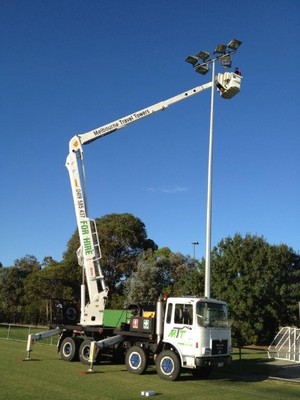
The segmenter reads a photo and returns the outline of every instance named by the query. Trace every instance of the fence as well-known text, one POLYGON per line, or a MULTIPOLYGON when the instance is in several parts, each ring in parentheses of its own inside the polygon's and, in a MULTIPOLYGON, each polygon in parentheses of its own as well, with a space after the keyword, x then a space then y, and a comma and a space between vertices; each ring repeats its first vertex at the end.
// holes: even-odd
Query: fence
POLYGON ((300 329, 292 327, 283 327, 276 336, 271 344, 268 349, 269 358, 273 358, 281 360, 286 360, 300 363, 300 329))
MULTIPOLYGON (((28 336, 30 334, 42 332, 48 330, 48 327, 37 327, 21 325, 11 324, 0 324, 0 339, 13 340, 18 341, 22 341, 27 342, 28 336)), ((52 338, 47 338, 39 342, 40 344, 53 345, 57 346, 58 337, 50 337, 52 338)))

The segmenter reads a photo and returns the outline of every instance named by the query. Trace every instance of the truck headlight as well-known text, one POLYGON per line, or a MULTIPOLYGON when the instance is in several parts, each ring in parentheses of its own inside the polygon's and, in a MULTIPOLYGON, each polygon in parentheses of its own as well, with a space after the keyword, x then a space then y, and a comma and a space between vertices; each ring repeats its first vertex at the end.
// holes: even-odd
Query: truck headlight
POLYGON ((202 348, 202 354, 208 356, 212 355, 211 354, 211 349, 209 348, 202 348))

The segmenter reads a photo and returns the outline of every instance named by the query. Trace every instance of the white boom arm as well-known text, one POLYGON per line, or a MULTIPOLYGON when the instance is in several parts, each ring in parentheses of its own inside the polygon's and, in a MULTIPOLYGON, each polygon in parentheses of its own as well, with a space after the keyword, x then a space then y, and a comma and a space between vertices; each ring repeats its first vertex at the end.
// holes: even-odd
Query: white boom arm
MULTIPOLYGON (((77 252, 79 265, 83 267, 89 294, 89 303, 86 304, 85 297, 85 286, 83 282, 81 292, 81 318, 80 323, 83 325, 103 325, 103 313, 108 292, 100 265, 101 254, 95 221, 88 218, 87 204, 84 185, 85 179, 83 160, 83 152, 82 145, 87 144, 95 140, 119 130, 131 124, 155 113, 163 110, 176 103, 212 87, 212 82, 199 86, 148 107, 85 133, 76 135, 69 141, 69 153, 66 160, 66 166, 69 172, 70 179, 80 241, 80 247, 77 252), (98 284, 99 280, 101 284, 102 289, 99 293, 98 284)), ((222 74, 219 74, 218 79, 222 79, 222 74)))
MULTIPOLYGON (((78 138, 80 139, 81 144, 86 144, 99 138, 112 133, 125 127, 130 124, 140 120, 153 114, 159 111, 163 111, 171 105, 197 94, 211 87, 213 83, 209 82, 209 83, 196 87, 187 91, 143 109, 109 123, 86 133, 75 136, 70 142, 71 143, 73 139, 78 138)), ((72 151, 76 151, 75 147, 72 151)))

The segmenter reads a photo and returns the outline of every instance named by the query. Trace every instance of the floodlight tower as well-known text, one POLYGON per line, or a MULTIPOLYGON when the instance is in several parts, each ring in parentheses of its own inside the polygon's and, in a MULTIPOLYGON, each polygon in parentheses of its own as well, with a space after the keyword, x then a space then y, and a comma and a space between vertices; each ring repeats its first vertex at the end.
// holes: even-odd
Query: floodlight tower
POLYGON ((215 72, 215 62, 219 60, 223 68, 230 68, 232 64, 231 57, 237 50, 242 43, 240 40, 234 39, 227 44, 218 44, 216 47, 212 58, 209 52, 201 50, 198 54, 189 56, 184 60, 191 64, 196 72, 204 75, 209 72, 211 64, 212 77, 211 96, 210 119, 209 138, 208 161, 207 197, 206 224, 206 251, 205 274, 205 297, 210 298, 210 280, 211 258, 211 236, 212 214, 212 179, 213 157, 213 137, 214 115, 214 100, 215 86, 219 87, 219 82, 216 83, 215 72))

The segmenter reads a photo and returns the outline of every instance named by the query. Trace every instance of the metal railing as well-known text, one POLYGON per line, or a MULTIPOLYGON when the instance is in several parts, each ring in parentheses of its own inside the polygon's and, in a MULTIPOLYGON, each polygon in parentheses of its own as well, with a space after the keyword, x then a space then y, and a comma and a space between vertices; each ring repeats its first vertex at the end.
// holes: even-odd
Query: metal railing
MULTIPOLYGON (((11 340, 18 341, 27 342, 28 336, 29 334, 36 333, 47 330, 47 327, 39 327, 26 325, 10 324, 0 324, 0 339, 11 340)), ((41 342, 42 344, 53 345, 57 345, 57 337, 50 337, 52 338, 47 338, 41 342)))
POLYGON ((275 337, 268 349, 268 358, 274 358, 280 360, 285 360, 300 363, 300 329, 293 327, 283 327, 275 337))

